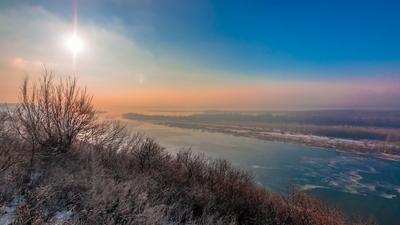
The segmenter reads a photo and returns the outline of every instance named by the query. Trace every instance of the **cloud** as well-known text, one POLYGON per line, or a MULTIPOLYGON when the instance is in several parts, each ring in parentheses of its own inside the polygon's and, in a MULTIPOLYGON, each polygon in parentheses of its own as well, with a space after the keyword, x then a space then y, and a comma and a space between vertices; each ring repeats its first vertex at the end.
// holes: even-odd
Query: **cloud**
MULTIPOLYGON (((78 32, 84 42, 85 48, 77 57, 78 80, 81 84, 87 86, 95 95, 100 105, 125 108, 136 107, 190 107, 213 108, 246 108, 261 109, 310 108, 375 107, 399 106, 400 88, 397 82, 355 81, 291 81, 272 81, 268 79, 249 77, 244 74, 235 74, 212 70, 205 67, 201 70, 181 67, 171 63, 177 60, 172 56, 155 54, 136 41, 133 33, 145 30, 141 24, 138 29, 129 27, 117 18, 112 18, 110 23, 102 24, 91 22, 79 23, 78 32), (128 30, 134 30, 134 32, 124 32, 128 30)), ((72 20, 38 6, 20 4, 13 7, 0 9, 0 97, 0 101, 15 101, 16 96, 15 91, 25 75, 34 76, 40 74, 43 64, 62 75, 71 75, 73 70, 71 53, 65 49, 64 40, 72 31, 72 20)))
MULTIPOLYGON (((143 29, 143 24, 137 29, 124 25, 118 18, 113 18, 109 24, 85 23, 78 23, 78 35, 82 38, 84 45, 84 50, 77 55, 77 68, 79 80, 83 85, 88 85, 89 89, 98 92, 108 89, 115 89, 128 91, 140 87, 172 87, 213 83, 220 83, 224 76, 176 68, 166 65, 160 65, 157 58, 153 53, 139 45, 133 36, 128 36, 124 30, 132 29, 138 32, 143 29)), ((0 80, 9 80, 7 87, 15 90, 25 74, 32 76, 39 75, 44 65, 62 75, 73 75, 72 57, 70 52, 66 50, 64 41, 72 32, 72 20, 49 11, 40 6, 24 5, 18 5, 11 8, 0 9, 0 46, 2 50, 0 54, 0 80)), ((1 102, 9 99, 0 99, 1 102)))
MULTIPOLYGON (((43 62, 57 70, 71 72, 71 54, 66 50, 63 42, 65 38, 72 33, 72 22, 64 18, 50 12, 38 6, 31 6, 24 5, 9 9, 2 10, 0 16, 0 32, 1 34, 0 45, 2 49, 1 57, 3 61, 8 58, 22 59, 19 61, 39 61, 43 62)), ((153 63, 151 53, 137 46, 134 40, 114 31, 114 27, 107 27, 94 24, 80 24, 78 33, 82 38, 84 42, 86 51, 78 55, 78 64, 80 72, 86 74, 94 74, 99 75, 112 73, 117 76, 122 73, 138 71, 151 67, 153 63)))

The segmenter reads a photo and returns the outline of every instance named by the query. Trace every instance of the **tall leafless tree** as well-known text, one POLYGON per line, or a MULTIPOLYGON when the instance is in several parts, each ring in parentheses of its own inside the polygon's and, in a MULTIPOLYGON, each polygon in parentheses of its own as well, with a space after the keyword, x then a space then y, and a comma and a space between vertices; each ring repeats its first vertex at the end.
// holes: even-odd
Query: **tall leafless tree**
POLYGON ((88 138, 96 126, 96 114, 92 102, 92 97, 87 94, 86 89, 79 88, 75 78, 61 78, 56 82, 54 78, 54 74, 45 68, 43 74, 38 82, 30 83, 28 79, 25 79, 20 91, 20 103, 16 108, 14 114, 14 124, 19 134, 27 141, 31 144, 32 148, 31 164, 33 164, 33 158, 37 151, 47 156, 52 156, 67 152, 73 143, 79 140, 88 138))

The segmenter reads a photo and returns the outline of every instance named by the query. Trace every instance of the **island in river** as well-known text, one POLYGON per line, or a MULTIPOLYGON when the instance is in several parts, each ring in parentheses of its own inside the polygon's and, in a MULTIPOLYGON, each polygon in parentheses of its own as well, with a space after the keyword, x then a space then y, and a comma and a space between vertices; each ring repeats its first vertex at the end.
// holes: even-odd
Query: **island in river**
POLYGON ((122 116, 126 119, 130 119, 181 128, 198 129, 211 132, 216 132, 271 141, 275 141, 302 144, 313 147, 327 148, 354 153, 371 155, 375 157, 393 160, 400 160, 400 111, 378 111, 344 110, 326 110, 324 111, 300 111, 278 112, 239 112, 211 111, 187 115, 162 115, 131 113, 127 113, 122 116))

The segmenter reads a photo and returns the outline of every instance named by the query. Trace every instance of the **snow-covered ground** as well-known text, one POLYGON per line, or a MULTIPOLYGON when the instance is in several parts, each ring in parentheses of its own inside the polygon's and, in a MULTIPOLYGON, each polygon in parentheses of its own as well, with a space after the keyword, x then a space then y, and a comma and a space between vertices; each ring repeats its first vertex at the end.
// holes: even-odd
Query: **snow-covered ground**
POLYGON ((18 205, 19 206, 24 203, 25 199, 21 196, 16 196, 10 204, 3 206, 0 209, 0 225, 9 225, 13 224, 14 220, 15 220, 15 216, 18 205))
MULTIPOLYGON (((10 225, 14 224, 16 215, 17 208, 25 203, 25 200, 23 196, 18 196, 13 199, 11 203, 8 204, 1 207, 0 208, 0 225, 10 225)), ((63 210, 55 213, 55 214, 50 220, 50 224, 57 225, 61 225, 66 223, 64 222, 71 222, 73 214, 73 212, 69 210, 65 209, 63 210)))

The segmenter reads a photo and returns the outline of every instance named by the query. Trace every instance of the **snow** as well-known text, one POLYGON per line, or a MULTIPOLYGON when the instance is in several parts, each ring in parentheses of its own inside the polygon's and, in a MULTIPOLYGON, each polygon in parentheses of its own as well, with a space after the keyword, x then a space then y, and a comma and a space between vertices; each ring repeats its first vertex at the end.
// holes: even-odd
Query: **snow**
MULTIPOLYGON (((23 196, 16 196, 12 201, 12 202, 7 205, 2 206, 0 209, 0 225, 10 225, 14 223, 15 221, 16 212, 17 208, 25 202, 23 196)), ((73 213, 69 210, 61 210, 63 211, 56 212, 54 216, 51 220, 51 224, 57 225, 61 225, 65 223, 66 222, 71 221, 73 213)))
POLYGON ((56 212, 54 216, 51 221, 52 221, 52 224, 57 225, 61 225, 68 221, 70 221, 72 217, 72 211, 68 210, 64 210, 62 211, 56 212))
POLYGON ((7 206, 2 206, 0 209, 0 225, 9 225, 13 224, 15 217, 16 210, 18 206, 24 203, 24 199, 22 196, 18 196, 13 199, 13 201, 7 206))

